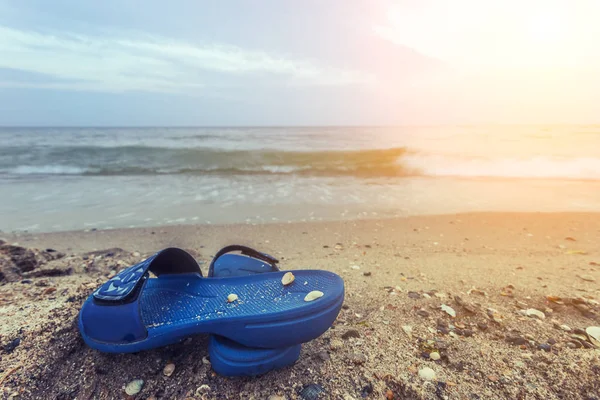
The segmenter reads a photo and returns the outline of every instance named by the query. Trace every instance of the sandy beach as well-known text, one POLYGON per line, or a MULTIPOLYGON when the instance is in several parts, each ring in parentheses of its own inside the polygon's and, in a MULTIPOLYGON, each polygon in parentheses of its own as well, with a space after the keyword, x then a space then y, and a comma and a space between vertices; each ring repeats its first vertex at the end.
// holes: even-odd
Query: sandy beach
POLYGON ((135 399, 298 399, 303 388, 314 383, 322 388, 322 399, 594 399, 599 397, 600 352, 583 332, 589 326, 598 326, 600 215, 591 213, 472 213, 375 220, 247 225, 189 225, 148 228, 36 234, 0 235, 6 243, 0 247, 0 398, 47 399, 114 399, 127 397, 123 389, 131 380, 142 379, 145 383, 135 399), (346 302, 334 326, 321 337, 304 345, 297 364, 253 379, 218 377, 211 369, 206 336, 193 337, 183 343, 136 354, 106 355, 85 346, 74 321, 83 302, 107 277, 167 246, 183 247, 200 260, 204 273, 215 251, 232 243, 248 245, 279 257, 283 269, 319 268, 332 271, 345 278, 346 302), (167 362, 175 363, 175 372, 169 378, 162 373, 167 362), (440 308, 448 305, 456 314, 455 318, 440 308), (426 366, 434 371, 435 376, 423 377, 426 366))

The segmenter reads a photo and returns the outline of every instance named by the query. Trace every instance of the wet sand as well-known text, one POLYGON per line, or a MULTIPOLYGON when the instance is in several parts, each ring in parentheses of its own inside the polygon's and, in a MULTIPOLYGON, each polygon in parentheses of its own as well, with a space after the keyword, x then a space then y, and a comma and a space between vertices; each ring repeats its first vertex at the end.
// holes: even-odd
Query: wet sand
POLYGON ((305 385, 320 384, 327 399, 566 399, 599 398, 600 351, 578 330, 599 325, 600 275, 600 213, 475 213, 376 220, 255 225, 194 225, 99 231, 0 236, 7 242, 0 250, 0 269, 5 275, 0 287, 0 398, 49 399, 106 399, 125 398, 124 386, 136 378, 145 382, 136 399, 200 399, 296 399, 305 385), (179 344, 137 354, 105 355, 84 346, 74 321, 83 302, 108 276, 162 248, 173 245, 193 252, 205 272, 212 256, 219 248, 232 243, 249 245, 280 258, 282 269, 322 268, 341 274, 346 284, 346 302, 334 326, 320 338, 304 345, 296 365, 255 378, 224 378, 214 374, 207 359, 207 336, 198 336, 179 344), (15 244, 34 251, 24 258, 32 262, 33 270, 24 272, 14 265, 8 244, 15 244), (175 363, 175 372, 168 378, 162 372, 168 361, 175 363), (422 376, 425 367, 433 370, 436 376, 429 381, 422 376), (440 308, 444 304, 456 312, 453 318, 440 308), (441 359, 433 361, 429 354, 438 353, 441 359), (561 297, 550 302, 548 295, 561 297))

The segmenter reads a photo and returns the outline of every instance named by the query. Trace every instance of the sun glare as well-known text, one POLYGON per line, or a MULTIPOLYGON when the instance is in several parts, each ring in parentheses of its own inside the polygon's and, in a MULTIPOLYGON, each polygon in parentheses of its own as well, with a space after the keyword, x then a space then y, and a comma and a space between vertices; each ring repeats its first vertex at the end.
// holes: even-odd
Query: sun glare
POLYGON ((553 14, 541 14, 543 15, 538 15, 531 20, 529 27, 530 34, 536 41, 543 42, 552 42, 560 39, 564 31, 563 21, 561 19, 559 15, 553 14))

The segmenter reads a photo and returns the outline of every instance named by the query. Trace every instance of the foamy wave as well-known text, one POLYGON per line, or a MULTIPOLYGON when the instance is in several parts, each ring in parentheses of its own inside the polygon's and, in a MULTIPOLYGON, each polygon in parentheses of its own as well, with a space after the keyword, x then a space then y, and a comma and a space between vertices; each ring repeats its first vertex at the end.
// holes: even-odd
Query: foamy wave
POLYGON ((471 177, 514 178, 565 179, 600 180, 600 158, 566 158, 536 157, 527 159, 507 158, 494 159, 482 158, 471 158, 456 156, 417 154, 408 154, 398 160, 403 166, 417 170, 424 176, 471 177))
POLYGON ((78 167, 70 166, 53 165, 37 166, 31 166, 23 165, 10 169, 9 169, 8 173, 16 175, 80 175, 90 171, 86 170, 88 169, 78 167))

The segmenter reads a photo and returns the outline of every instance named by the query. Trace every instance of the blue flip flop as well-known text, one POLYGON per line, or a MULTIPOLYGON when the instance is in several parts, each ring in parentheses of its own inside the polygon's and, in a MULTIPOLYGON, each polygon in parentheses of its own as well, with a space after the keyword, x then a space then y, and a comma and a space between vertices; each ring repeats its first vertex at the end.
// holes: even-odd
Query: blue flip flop
POLYGON ((223 278, 203 278, 198 265, 191 255, 180 249, 169 248, 159 252, 142 262, 124 270, 97 289, 84 304, 79 314, 78 325, 84 341, 91 347, 104 352, 119 353, 136 352, 175 343, 195 334, 206 333, 220 335, 248 347, 271 348, 289 347, 315 339, 329 328, 339 313, 344 299, 344 282, 338 275, 328 271, 308 270, 293 271, 296 278, 292 284, 285 286, 281 282, 284 272, 274 272, 223 278), (322 292, 323 296, 313 301, 305 301, 306 294, 316 290, 322 292), (229 301, 233 297, 237 296, 237 300, 229 301), (151 272, 157 278, 150 278, 151 272))
MULTIPOLYGON (((301 344, 293 346, 275 349, 266 349, 247 347, 219 335, 211 335, 209 341, 209 353, 213 370, 222 376, 257 376, 273 370, 294 364, 300 356, 301 344)), ((259 252, 251 248, 237 245, 232 245, 224 248, 216 254, 209 268, 209 277, 241 276, 278 271, 278 260, 268 254, 259 252), (243 255, 229 253, 239 250, 243 255)))

